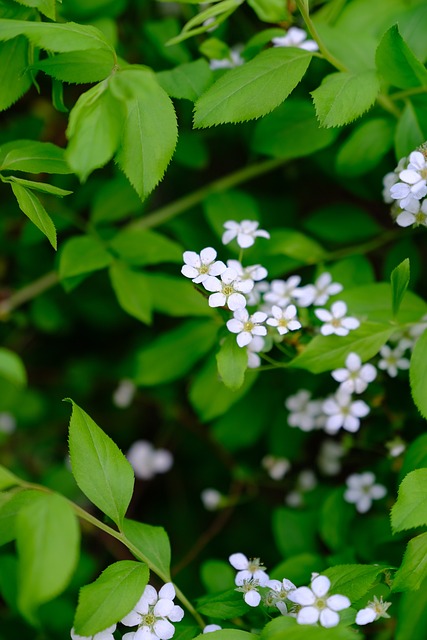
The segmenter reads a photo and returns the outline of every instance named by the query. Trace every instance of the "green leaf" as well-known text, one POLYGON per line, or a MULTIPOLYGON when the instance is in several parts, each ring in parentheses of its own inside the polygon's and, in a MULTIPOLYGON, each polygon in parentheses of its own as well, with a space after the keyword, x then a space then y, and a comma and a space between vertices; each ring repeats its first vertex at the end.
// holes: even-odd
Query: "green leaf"
POLYGON ((343 497, 343 489, 339 488, 332 491, 328 497, 323 502, 320 514, 320 520, 319 533, 325 545, 333 551, 337 552, 345 548, 349 543, 350 526, 351 522, 354 518, 354 507, 346 502, 343 497))
POLYGON ((310 52, 295 48, 272 48, 261 53, 252 60, 237 68, 227 72, 205 93, 199 99, 195 106, 194 127, 201 128, 229 122, 234 123, 250 120, 265 115, 270 112, 283 102, 300 81, 306 72, 312 56, 310 52))
POLYGON ((73 408, 69 431, 69 443, 72 471, 78 485, 85 495, 102 511, 120 526, 125 514, 132 496, 134 483, 134 474, 131 466, 117 446, 95 423, 80 407, 71 400, 73 408))
POLYGON ((0 21, 0 41, 8 41, 20 35, 26 36, 36 47, 50 51, 57 52, 84 51, 94 49, 112 49, 102 32, 98 29, 92 26, 86 25, 81 25, 73 22, 63 23, 32 22, 20 20, 4 19, 0 21))
POLYGON ((380 88, 375 71, 367 71, 357 74, 346 72, 340 72, 331 74, 325 77, 321 85, 311 93, 313 98, 318 119, 322 127, 339 127, 352 122, 372 107, 380 88))
POLYGON ((395 635, 395 640, 425 640, 425 630, 427 626, 427 580, 425 580, 415 597, 413 593, 409 592, 402 594, 399 605, 395 635))
POLYGON ((150 193, 161 180, 172 157, 177 141, 177 125, 175 112, 171 100, 155 79, 154 74, 150 71, 137 68, 124 70, 115 74, 110 81, 111 90, 117 98, 124 101, 125 119, 122 123, 122 134, 120 147, 116 156, 116 161, 142 200, 150 193))
POLYGON ((177 44, 190 37, 204 33, 211 29, 216 27, 226 20, 238 7, 245 0, 221 0, 196 13, 184 26, 181 33, 175 37, 171 38, 167 43, 168 46, 177 44))
POLYGON ((27 383, 27 377, 24 365, 20 357, 16 354, 8 349, 0 347, 0 377, 10 382, 17 387, 24 387, 27 383))
POLYGON ((80 84, 91 83, 98 82, 107 78, 112 73, 114 66, 114 58, 112 50, 102 49, 95 49, 84 51, 75 51, 59 54, 39 61, 31 67, 41 71, 61 82, 80 84))
MULTIPOLYGON (((309 625, 298 625, 295 619, 288 617, 281 616, 269 622, 262 631, 261 640, 354 640, 355 636, 353 629, 346 627, 341 624, 339 626, 331 628, 324 628, 319 626, 309 625)), ((342 618, 343 613, 339 614, 342 618)))
POLYGON ((376 53, 376 62, 377 68, 383 79, 388 83, 401 89, 406 89, 421 86, 427 84, 427 71, 422 63, 417 59, 401 36, 397 25, 395 25, 386 32, 381 40, 376 53))
POLYGON ((209 320, 191 320, 153 340, 136 354, 136 362, 135 383, 146 386, 161 384, 180 378, 193 368, 195 363, 214 347, 217 339, 217 324, 209 320))
POLYGON ((101 242, 96 237, 88 236, 79 236, 71 238, 65 242, 60 253, 59 264, 59 276, 60 280, 64 280, 78 276, 89 274, 95 271, 105 268, 110 265, 113 259, 110 253, 106 250, 101 242))
POLYGON ((277 579, 282 580, 284 576, 296 584, 310 583, 311 573, 315 571, 320 573, 324 567, 325 561, 320 555, 313 553, 302 553, 295 555, 275 566, 272 571, 268 571, 271 579, 277 579))
POLYGON ((396 317, 409 283, 410 277, 410 262, 408 258, 406 258, 392 271, 391 276, 392 302, 392 311, 393 317, 396 317))
POLYGON ((57 246, 56 231, 54 224, 41 203, 35 195, 28 189, 16 183, 11 183, 12 190, 17 200, 20 209, 35 225, 46 236, 53 247, 56 251, 57 246))
MULTIPOLYGON (((365 71, 374 68, 375 64, 375 52, 378 41, 377 33, 373 34, 366 29, 361 28, 357 30, 358 37, 354 39, 354 27, 352 24, 344 26, 334 19, 328 23, 317 19, 320 12, 316 12, 313 20, 323 43, 330 53, 336 57, 350 72, 357 73, 365 71)), ((343 10, 339 14, 346 14, 343 10)))
POLYGON ((255 12, 259 19, 268 23, 277 23, 289 20, 290 14, 285 4, 280 0, 248 0, 248 3, 255 12))
POLYGON ((411 356, 410 369, 410 381, 412 397, 415 404, 423 417, 427 420, 427 332, 424 332, 417 340, 411 356))
POLYGON ((248 362, 248 357, 247 350, 238 346, 235 335, 229 335, 224 340, 216 356, 218 368, 218 372, 224 385, 228 388, 233 390, 237 390, 243 385, 248 362))
POLYGON ((426 136, 424 135, 422 127, 417 114, 412 103, 409 99, 405 105, 397 124, 395 135, 395 149, 397 158, 406 157, 415 149, 424 142, 426 136))
POLYGON ((146 275, 151 294, 153 306, 155 310, 170 316, 176 317, 197 316, 213 316, 216 312, 209 306, 205 295, 198 290, 188 281, 184 281, 182 277, 177 277, 154 273, 147 273, 146 275))
POLYGON ((123 560, 108 566, 94 582, 80 589, 79 600, 74 621, 74 628, 77 634, 86 637, 91 637, 118 622, 130 612, 140 598, 148 582, 149 572, 146 564, 129 560, 123 560))
POLYGON ((422 468, 411 472, 404 478, 399 487, 398 498, 391 511, 391 524, 394 532, 427 525, 427 468, 422 468))
POLYGON ((96 191, 92 205, 91 220, 96 224, 107 224, 141 212, 142 208, 141 200, 123 173, 119 172, 115 177, 106 182, 96 191))
POLYGON ((205 596, 197 600, 197 610, 203 615, 214 617, 216 619, 223 620, 240 617, 251 610, 245 602, 241 594, 234 589, 230 589, 216 594, 205 596))
POLYGON ((56 0, 14 0, 27 7, 33 7, 37 9, 44 15, 50 19, 54 21, 56 20, 56 0))
MULTIPOLYGON (((39 500, 44 500, 45 494, 39 491, 33 490, 25 490, 6 494, 7 500, 0 505, 0 544, 3 545, 15 539, 16 535, 16 519, 21 509, 31 504, 35 504, 39 500)), ((17 484, 15 481, 13 484, 17 484)))
POLYGON ((138 266, 151 265, 165 262, 182 263, 182 247, 174 241, 163 235, 154 231, 136 228, 122 230, 110 241, 109 245, 114 252, 123 260, 131 265, 138 266))
POLYGON ((147 275, 136 271, 128 267, 123 263, 116 261, 111 266, 109 272, 112 286, 121 307, 125 311, 145 324, 151 324, 152 318, 152 296, 147 275))
POLYGON ((156 74, 157 81, 167 94, 174 98, 196 101, 201 94, 209 88, 213 81, 213 74, 206 59, 199 59, 192 62, 179 65, 171 70, 160 72, 156 74))
POLYGON ((67 131, 69 143, 65 153, 66 159, 73 170, 79 177, 84 182, 92 171, 105 165, 114 155, 119 145, 123 121, 122 105, 111 93, 105 83, 100 83, 82 94, 71 111, 67 131))
POLYGON ((377 579, 378 575, 383 572, 386 568, 376 565, 368 565, 350 564, 348 565, 338 565, 327 569, 323 572, 331 581, 330 593, 338 593, 346 596, 353 602, 358 600, 368 593, 377 579))
MULTIPOLYGON (((340 293, 340 300, 343 300, 348 305, 350 314, 355 315, 361 319, 366 318, 370 321, 377 322, 387 322, 392 320, 391 307, 390 303, 391 297, 391 284, 382 282, 370 284, 356 287, 344 291, 340 293)), ((411 291, 408 290, 398 312, 397 319, 398 323, 408 323, 420 321, 421 317, 427 312, 427 303, 411 291)))
POLYGON ((71 505, 66 499, 57 494, 48 494, 21 509, 17 516, 16 522, 17 544, 19 563, 19 590, 18 601, 21 612, 30 622, 34 622, 37 608, 60 594, 67 586, 74 572, 78 558, 80 533, 77 518, 71 505))
POLYGON ((0 170, 15 171, 22 171, 30 173, 44 173, 67 174, 71 173, 71 169, 65 161, 63 149, 49 142, 41 142, 29 140, 16 140, 3 144, 0 148, 0 170))
POLYGON ((19 484, 19 479, 6 468, 0 464, 0 491, 12 486, 19 484))
POLYGON ((58 196, 58 197, 62 197, 70 194, 73 192, 66 190, 62 189, 49 184, 40 182, 27 180, 13 176, 8 176, 7 178, 3 178, 3 182, 17 184, 27 188, 31 190, 35 190, 40 192, 58 196))
POLYGON ((285 507, 281 507, 274 510, 273 515, 273 533, 277 547, 286 559, 295 555, 310 552, 316 552, 318 548, 317 534, 316 527, 318 515, 315 511, 299 511, 285 507))
POLYGON ((224 223, 230 219, 230 211, 233 211, 233 220, 239 222, 245 219, 256 220, 260 219, 259 207, 256 199, 244 191, 235 189, 228 190, 209 194, 203 201, 204 214, 213 231, 221 238, 224 232, 224 223))
MULTIPOLYGON (((214 633, 214 640, 256 640, 258 636, 254 634, 244 631, 236 629, 223 629, 212 632, 214 633)), ((203 634, 201 634, 195 637, 199 640, 204 640, 203 634)))
POLYGON ((270 239, 265 249, 265 254, 269 256, 272 255, 283 255, 297 260, 301 260, 304 264, 315 264, 325 259, 327 254, 318 242, 302 233, 291 229, 280 228, 272 231, 270 235, 270 239))
POLYGON ((203 585, 208 593, 216 593, 234 588, 235 571, 228 562, 222 560, 208 559, 201 565, 200 575, 203 585))
POLYGON ((128 519, 124 519, 122 530, 127 539, 138 550, 139 554, 150 568, 153 571, 166 582, 171 581, 170 573, 171 551, 169 539, 167 534, 163 527, 154 526, 128 519))
POLYGON ((406 549, 401 566, 395 574, 392 586, 392 591, 411 591, 418 590, 423 582, 427 577, 427 533, 424 533, 410 540, 406 549))
POLYGON ((404 478, 409 472, 420 468, 427 467, 427 433, 421 435, 412 442, 406 450, 399 476, 400 480, 404 478))
MULTIPOLYGON (((310 214, 304 222, 304 228, 312 234, 324 241, 337 243, 338 244, 358 242, 372 238, 378 235, 384 231, 377 222, 363 208, 351 203, 347 202, 343 203, 330 204, 317 210, 310 214)), ((353 278, 349 287, 353 287, 357 285, 357 280, 353 278)))
POLYGON ((336 161, 336 167, 339 174, 346 176, 358 176, 369 172, 377 165, 385 154, 389 151, 393 144, 393 137, 395 125, 390 119, 382 118, 375 118, 356 127, 340 148, 336 161))
POLYGON ((29 43, 24 37, 20 36, 9 41, 0 44, 0 85, 2 88, 0 95, 0 111, 6 110, 20 98, 31 87, 32 81, 32 76, 28 69, 29 63, 29 43))
POLYGON ((256 151, 273 157, 290 159, 307 156, 331 144, 337 136, 337 130, 320 128, 316 118, 313 105, 309 101, 298 98, 291 98, 257 123, 251 147, 256 151))
POLYGON ((326 336, 318 335, 308 344, 304 351, 289 363, 290 367, 302 368, 314 373, 319 373, 343 366, 347 355, 351 352, 355 352, 361 357, 362 361, 368 360, 378 353, 380 349, 386 342, 391 334, 395 332, 395 328, 385 324, 370 322, 363 322, 357 330, 352 331, 346 336, 326 336))

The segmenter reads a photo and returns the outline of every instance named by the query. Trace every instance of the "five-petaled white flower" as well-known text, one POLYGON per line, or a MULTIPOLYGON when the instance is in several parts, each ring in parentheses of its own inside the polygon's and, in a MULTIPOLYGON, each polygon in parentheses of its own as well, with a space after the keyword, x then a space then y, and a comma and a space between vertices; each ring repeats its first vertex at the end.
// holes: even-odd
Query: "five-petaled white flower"
POLYGON ((389 614, 387 612, 388 608, 391 606, 391 602, 384 602, 381 595, 379 600, 375 595, 372 601, 368 602, 366 608, 360 610, 357 614, 355 622, 359 625, 365 625, 377 620, 381 617, 390 618, 389 614))
POLYGON ((258 228, 259 224, 257 221, 243 220, 241 222, 231 221, 224 222, 224 227, 226 230, 222 237, 223 244, 227 244, 237 237, 237 244, 242 248, 247 248, 253 245, 257 237, 270 238, 270 234, 266 231, 258 228))
POLYGON ((329 434, 335 434, 342 428, 352 433, 358 431, 360 424, 360 418, 368 415, 370 408, 364 401, 360 400, 353 401, 351 394, 344 391, 338 390, 334 396, 326 399, 323 403, 323 411, 328 416, 325 423, 325 431, 329 434))
POLYGON ((417 206, 416 201, 424 197, 427 193, 427 186, 426 182, 427 176, 427 163, 423 154, 419 151, 415 151, 410 154, 408 167, 399 172, 399 176, 400 182, 395 183, 390 189, 390 194, 392 198, 399 201, 399 205, 402 209, 406 209, 413 212, 413 208, 417 206))
POLYGON ((419 226, 427 226, 427 200, 423 200, 421 204, 418 199, 411 210, 404 210, 397 216, 396 221, 397 224, 402 227, 407 227, 412 225, 419 226))
POLYGON ((138 626, 137 631, 128 633, 122 637, 126 640, 169 640, 174 636, 175 628, 172 622, 179 622, 184 617, 184 611, 179 605, 175 605, 173 601, 175 597, 175 590, 172 583, 166 583, 160 590, 158 594, 155 588, 150 585, 146 586, 142 596, 130 613, 125 616, 121 621, 125 626, 138 626))
POLYGON ((345 361, 346 368, 342 368, 332 371, 331 375, 336 381, 341 383, 339 389, 348 393, 362 393, 367 388, 368 384, 376 378, 377 372, 376 368, 371 364, 362 365, 362 361, 358 354, 354 353, 350 353, 347 357, 345 361))
POLYGON ((309 51, 318 51, 318 47, 317 43, 313 40, 307 40, 307 34, 304 30, 297 27, 290 27, 286 34, 287 35, 275 37, 272 40, 274 47, 295 47, 303 49, 309 51))
POLYGON ((227 321, 226 325, 230 332, 237 334, 236 340, 239 347, 244 347, 250 344, 255 336, 265 336, 267 333, 267 328, 261 324, 267 319, 267 315, 262 312, 256 312, 250 316, 248 312, 245 308, 235 310, 233 318, 227 321))
POLYGON ((322 412, 322 402, 317 400, 312 400, 310 391, 302 389, 294 395, 287 398, 285 402, 285 405, 289 412, 288 421, 289 426, 293 427, 297 427, 306 432, 313 430, 318 426, 318 419, 322 412))
POLYGON ((269 579, 268 575, 265 568, 258 558, 249 559, 242 553, 235 553, 229 556, 229 562, 238 572, 235 578, 235 584, 239 586, 243 585, 244 581, 255 580, 260 586, 264 586, 269 579))
POLYGON ((173 463, 173 456, 168 450, 162 449, 155 449, 150 442, 143 440, 138 440, 133 443, 127 453, 127 458, 133 468, 136 477, 140 479, 151 479, 157 474, 169 471, 173 463))
POLYGON ((276 279, 271 282, 270 289, 264 296, 264 300, 272 305, 276 305, 281 307, 285 307, 295 300, 298 294, 298 288, 297 288, 301 281, 301 277, 297 275, 288 278, 288 281, 276 279))
POLYGON ((284 335, 290 331, 294 331, 300 329, 302 325, 297 319, 297 311, 295 305, 291 304, 284 309, 275 305, 272 306, 271 312, 274 316, 267 319, 267 323, 269 326, 276 327, 279 334, 284 335))
POLYGON ((381 359, 378 363, 378 368, 382 370, 386 370, 390 377, 396 377, 399 369, 406 370, 410 368, 410 361, 406 358, 403 357, 403 353, 399 347, 392 349, 389 345, 384 345, 380 350, 381 359))
POLYGON ((306 307, 312 304, 317 306, 326 304, 330 296, 336 295, 343 290, 343 286, 339 283, 332 282, 332 277, 330 273, 324 271, 317 279, 314 284, 309 284, 295 291, 295 297, 299 306, 306 307))
POLYGON ((287 610, 286 601, 290 592, 295 590, 296 586, 288 579, 283 579, 282 581, 276 580, 270 580, 264 585, 271 590, 266 594, 264 602, 268 606, 276 606, 283 615, 287 615, 287 610))
POLYGON ((347 309, 347 305, 342 301, 337 301, 332 304, 330 311, 323 309, 315 309, 315 315, 324 323, 320 329, 321 333, 326 336, 333 334, 340 336, 344 336, 348 335, 349 331, 356 329, 360 326, 360 322, 356 318, 350 317, 346 317, 347 309))
POLYGON ((246 604, 252 607, 257 607, 261 600, 261 596, 258 590, 260 584, 258 580, 254 579, 245 579, 240 586, 238 586, 235 590, 243 593, 246 604))
POLYGON ((347 608, 351 605, 350 600, 345 596, 337 594, 333 595, 329 595, 330 581, 326 576, 316 575, 311 583, 311 588, 307 587, 301 587, 289 593, 288 598, 292 602, 301 606, 297 615, 297 622, 300 624, 315 624, 319 621, 321 626, 328 628, 334 627, 338 625, 340 619, 337 612, 347 608))
POLYGON ((234 311, 245 307, 247 302, 244 294, 249 293, 252 289, 254 285, 253 281, 249 280, 243 280, 239 279, 237 274, 233 269, 227 268, 221 275, 221 280, 210 275, 203 283, 204 288, 213 294, 209 296, 209 306, 214 307, 221 307, 227 304, 230 310, 234 311))
POLYGON ((185 263, 181 269, 181 273, 185 276, 192 279, 193 283, 204 283, 209 276, 219 276, 227 269, 226 265, 221 261, 216 261, 217 252, 212 247, 206 247, 200 253, 200 255, 193 251, 184 251, 183 258, 185 263))
POLYGON ((71 636, 72 640, 114 640, 113 634, 116 629, 116 623, 108 628, 95 634, 91 636, 81 636, 75 633, 74 628, 71 629, 71 636))
POLYGON ((365 513, 370 509, 373 500, 377 500, 382 498, 386 495, 387 491, 383 485, 375 483, 375 476, 372 472, 369 471, 358 474, 351 474, 346 480, 347 488, 344 494, 345 501, 356 505, 356 510, 360 513, 365 513))

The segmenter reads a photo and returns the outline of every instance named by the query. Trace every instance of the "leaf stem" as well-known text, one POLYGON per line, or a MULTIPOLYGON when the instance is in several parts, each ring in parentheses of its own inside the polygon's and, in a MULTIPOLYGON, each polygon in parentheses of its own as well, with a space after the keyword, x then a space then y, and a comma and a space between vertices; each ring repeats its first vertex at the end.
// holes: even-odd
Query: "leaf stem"
POLYGON ((52 271, 45 274, 24 287, 17 291, 8 298, 0 302, 0 320, 7 320, 11 312, 18 307, 36 297, 58 283, 59 279, 57 273, 52 271))
POLYGON ((296 0, 297 5, 307 27, 307 29, 312 37, 317 43, 320 51, 325 59, 333 66, 340 71, 344 72, 348 71, 344 64, 340 61, 331 53, 329 51, 323 42, 320 35, 309 14, 309 12, 304 0, 296 0))

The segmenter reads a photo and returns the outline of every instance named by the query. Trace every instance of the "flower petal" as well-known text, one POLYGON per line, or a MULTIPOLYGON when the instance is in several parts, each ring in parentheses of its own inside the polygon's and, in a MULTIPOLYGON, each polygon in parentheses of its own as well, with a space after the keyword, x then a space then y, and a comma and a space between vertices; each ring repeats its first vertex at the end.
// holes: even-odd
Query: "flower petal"
POLYGON ((160 619, 155 622, 154 626, 154 630, 157 636, 162 640, 169 640, 173 637, 175 630, 175 626, 168 621, 164 619, 160 619))
POLYGON ((294 590, 288 595, 288 599, 297 604, 305 606, 315 604, 316 598, 313 592, 310 588, 304 586, 294 590))
POLYGON ((336 627, 339 623, 339 614, 327 608, 326 608, 320 612, 320 623, 323 627, 328 628, 336 627))
POLYGON ((325 576, 319 575, 313 580, 311 584, 311 588, 314 594, 319 598, 324 597, 327 593, 330 587, 330 580, 325 576))
POLYGON ((240 553, 235 553, 229 556, 229 561, 232 566, 236 569, 238 570, 242 570, 247 569, 249 563, 248 559, 244 554, 240 553))
POLYGON ((365 625, 375 621, 376 617, 376 613, 373 608, 369 607, 366 608, 362 609, 357 613, 357 614, 355 622, 359 625, 365 625))
POLYGON ((302 607, 297 616, 297 624, 315 624, 319 619, 319 611, 317 608, 310 606, 302 607))
POLYGON ((348 597, 338 594, 330 596, 327 600, 327 607, 335 611, 340 611, 347 608, 351 606, 351 603, 348 597))
POLYGON ((217 255, 217 254, 216 250, 211 247, 208 247, 203 249, 200 253, 200 257, 202 264, 208 264, 212 263, 215 259, 217 255))

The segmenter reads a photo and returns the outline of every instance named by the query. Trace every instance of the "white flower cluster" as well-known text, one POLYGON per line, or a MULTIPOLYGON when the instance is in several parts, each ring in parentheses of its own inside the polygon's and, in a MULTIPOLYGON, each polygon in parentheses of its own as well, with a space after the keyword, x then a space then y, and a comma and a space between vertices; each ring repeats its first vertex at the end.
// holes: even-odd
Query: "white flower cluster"
MULTIPOLYGON (((158 593, 154 587, 147 585, 140 599, 129 613, 121 620, 122 624, 128 627, 139 627, 135 630, 124 634, 121 640, 169 640, 174 636, 175 628, 172 623, 181 621, 184 615, 183 609, 178 605, 174 605, 175 589, 172 583, 166 583, 158 593)), ((90 637, 78 636, 73 629, 71 631, 71 640, 114 640, 113 634, 116 629, 116 624, 90 637)))
POLYGON ((274 37, 272 41, 274 47, 295 47, 314 52, 319 50, 317 43, 313 40, 307 40, 307 34, 304 30, 297 27, 290 27, 284 36, 274 37))
POLYGON ((360 474, 351 474, 346 480, 347 487, 344 496, 345 501, 351 504, 355 504, 356 510, 360 513, 366 513, 371 507, 373 499, 374 500, 382 499, 386 495, 387 491, 384 486, 376 483, 375 475, 372 472, 368 471, 360 474))
POLYGON ((143 440, 138 440, 133 443, 127 453, 127 458, 133 468, 136 477, 143 480, 148 480, 152 478, 157 474, 169 471, 173 463, 173 457, 171 453, 164 449, 155 449, 150 442, 143 440))
POLYGON ((427 172, 426 149, 423 145, 411 153, 408 158, 402 158, 393 172, 386 174, 383 181, 384 188, 383 193, 384 200, 388 203, 392 203, 396 214, 396 222, 400 227, 419 226, 427 226, 427 184, 427 172))
MULTIPOLYGON (((259 558, 250 559, 242 553, 234 553, 229 558, 229 563, 238 571, 235 577, 236 591, 242 592, 245 602, 252 607, 263 605, 267 608, 275 608, 279 610, 280 614, 295 617, 298 624, 319 625, 325 628, 331 628, 337 626, 340 621, 339 612, 350 607, 351 603, 348 597, 343 595, 330 593, 331 583, 328 577, 313 572, 310 586, 303 586, 298 588, 289 580, 285 578, 281 580, 270 579, 264 567, 259 558)), ((369 602, 366 608, 359 611, 356 618, 356 624, 364 625, 381 617, 389 617, 386 612, 390 604, 374 597, 373 602, 369 602)))

